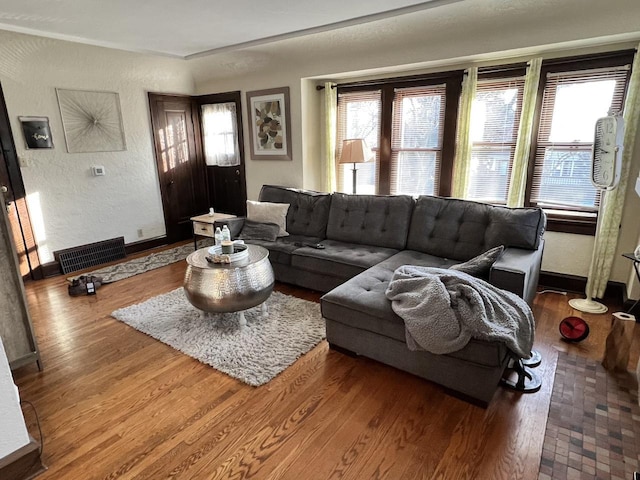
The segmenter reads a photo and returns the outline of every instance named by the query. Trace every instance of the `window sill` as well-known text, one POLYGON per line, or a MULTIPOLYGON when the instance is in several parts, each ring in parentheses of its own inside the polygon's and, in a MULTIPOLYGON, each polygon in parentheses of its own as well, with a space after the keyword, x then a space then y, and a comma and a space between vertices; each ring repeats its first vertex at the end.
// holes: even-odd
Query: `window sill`
POLYGON ((567 233, 594 236, 596 231, 597 215, 593 213, 564 212, 557 210, 544 209, 547 215, 547 231, 567 233))

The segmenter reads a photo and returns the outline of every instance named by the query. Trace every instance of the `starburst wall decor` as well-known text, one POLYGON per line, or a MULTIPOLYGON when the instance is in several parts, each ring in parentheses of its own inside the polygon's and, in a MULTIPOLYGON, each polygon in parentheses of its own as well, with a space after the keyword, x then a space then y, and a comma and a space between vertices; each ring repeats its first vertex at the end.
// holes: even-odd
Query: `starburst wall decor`
POLYGON ((126 146, 118 93, 110 92, 56 89, 67 147, 68 153, 119 151, 126 150, 126 146))

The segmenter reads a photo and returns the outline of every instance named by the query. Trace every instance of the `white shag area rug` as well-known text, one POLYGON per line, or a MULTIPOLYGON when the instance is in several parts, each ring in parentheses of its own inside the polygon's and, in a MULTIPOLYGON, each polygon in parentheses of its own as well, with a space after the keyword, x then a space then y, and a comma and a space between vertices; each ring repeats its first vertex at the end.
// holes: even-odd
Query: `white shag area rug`
POLYGON ((267 302, 269 314, 266 319, 261 318, 261 306, 245 311, 247 326, 242 328, 238 322, 238 313, 222 314, 206 317, 188 302, 181 287, 168 293, 154 297, 144 302, 114 311, 111 316, 194 358, 252 386, 259 386, 268 382, 291 365, 325 338, 325 322, 321 315, 319 304, 273 291, 267 302))

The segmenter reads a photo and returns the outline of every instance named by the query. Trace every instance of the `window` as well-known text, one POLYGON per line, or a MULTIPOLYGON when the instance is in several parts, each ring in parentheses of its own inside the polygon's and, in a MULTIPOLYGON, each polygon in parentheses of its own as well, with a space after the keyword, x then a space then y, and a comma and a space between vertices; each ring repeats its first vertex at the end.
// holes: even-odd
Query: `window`
POLYGON ((442 84, 433 86, 404 88, 395 89, 391 137, 391 194, 434 195, 438 190, 443 143, 444 118, 446 98, 446 86, 442 84))
MULTIPOLYGON (((422 77, 411 77, 338 87, 337 161, 340 157, 342 140, 350 138, 364 138, 375 154, 375 162, 357 165, 357 193, 377 194, 440 195, 450 195, 455 147, 456 119, 462 80, 462 71, 456 71, 422 77)), ((352 192, 351 165, 337 165, 338 191, 352 192)))
MULTIPOLYGON (((580 57, 544 60, 542 67, 537 102, 535 107, 525 199, 526 206, 540 206, 548 212, 548 230, 594 234, 600 194, 591 184, 591 152, 596 118, 622 111, 632 63, 635 52, 628 50, 580 57)), ((364 193, 450 196, 463 71, 452 71, 421 76, 368 81, 338 86, 338 159, 343 138, 364 138, 375 153, 375 162, 358 164, 357 193, 364 193)), ((466 198, 493 204, 506 204, 522 112, 526 67, 521 63, 480 69, 470 128, 472 147, 469 179, 466 198)), ((352 192, 351 165, 338 165, 338 190, 352 192)))
POLYGON ((524 77, 520 77, 479 80, 472 110, 470 134, 472 144, 470 174, 467 192, 467 199, 496 204, 506 204, 509 185, 513 163, 522 107, 524 84, 524 77))
POLYGON ((606 58, 604 62, 586 61, 543 67, 541 78, 543 90, 536 142, 532 151, 532 173, 530 177, 530 204, 545 208, 552 214, 566 215, 588 219, 594 224, 600 200, 600 193, 591 183, 591 154, 595 123, 598 118, 622 111, 630 70, 631 56, 606 58))
MULTIPOLYGON (((372 162, 356 164, 357 174, 357 194, 376 194, 377 176, 379 160, 379 155, 381 104, 381 90, 338 93, 338 128, 336 142, 337 149, 336 160, 339 161, 342 148, 342 141, 346 139, 363 138, 376 155, 376 160, 372 162)), ((337 171, 337 191, 352 193, 352 169, 355 164, 339 164, 337 171)))

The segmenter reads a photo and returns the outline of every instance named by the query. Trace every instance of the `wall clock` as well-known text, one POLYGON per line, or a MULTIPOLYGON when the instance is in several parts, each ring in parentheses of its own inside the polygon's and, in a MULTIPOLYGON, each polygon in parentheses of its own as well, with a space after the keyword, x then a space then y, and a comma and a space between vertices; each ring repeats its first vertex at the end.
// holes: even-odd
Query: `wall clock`
POLYGON ((597 120, 595 130, 594 141, 592 155, 592 172, 591 179, 593 184, 598 188, 608 190, 615 188, 619 183, 621 172, 621 157, 624 131, 623 120, 621 116, 607 116, 597 120))
POLYGON ((110 92, 56 89, 68 153, 117 151, 126 150, 126 146, 124 134, 118 93, 110 92))

